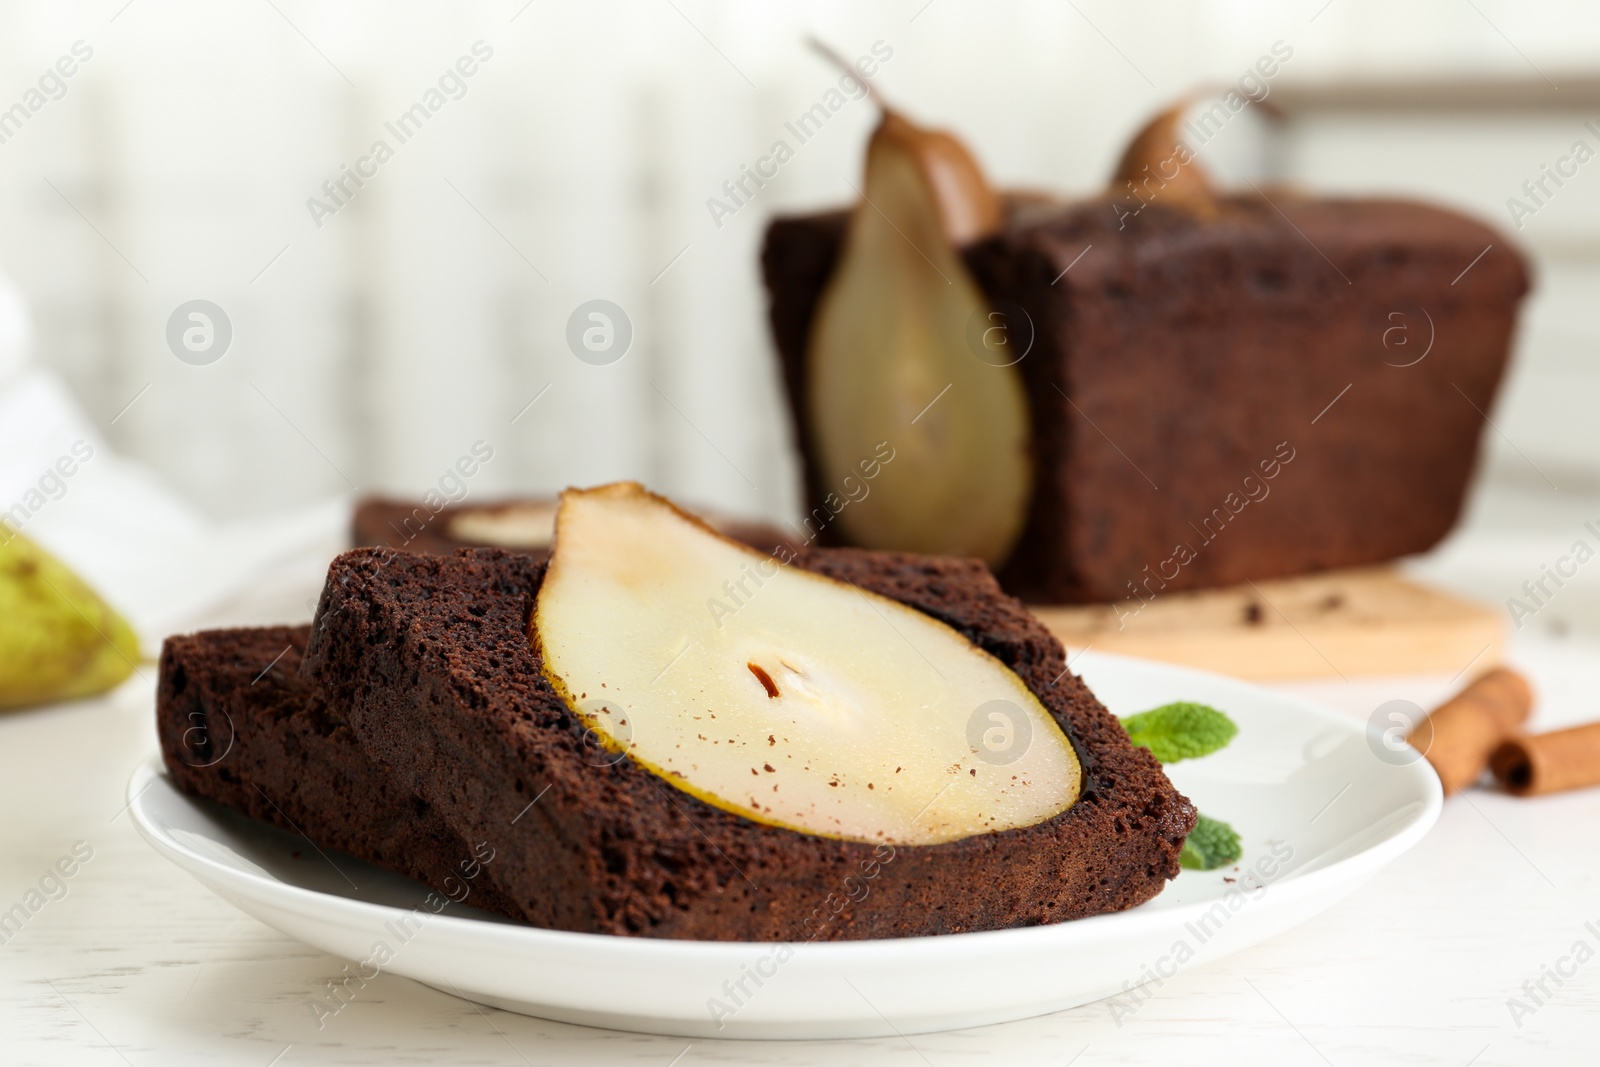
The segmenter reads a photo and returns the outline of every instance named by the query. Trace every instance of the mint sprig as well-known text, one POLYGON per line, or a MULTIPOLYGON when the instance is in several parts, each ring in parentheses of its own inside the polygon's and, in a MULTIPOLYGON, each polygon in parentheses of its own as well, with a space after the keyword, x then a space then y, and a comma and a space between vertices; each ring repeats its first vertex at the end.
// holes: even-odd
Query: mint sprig
POLYGON ((1122 723, 1134 744, 1149 749, 1163 764, 1206 756, 1226 746, 1237 733, 1237 727, 1225 714, 1206 705, 1192 702, 1176 702, 1123 718, 1122 723))
POLYGON ((1212 870, 1238 861, 1242 855, 1241 837, 1227 823, 1199 814, 1195 827, 1186 840, 1180 855, 1180 865, 1185 868, 1203 870, 1212 870))

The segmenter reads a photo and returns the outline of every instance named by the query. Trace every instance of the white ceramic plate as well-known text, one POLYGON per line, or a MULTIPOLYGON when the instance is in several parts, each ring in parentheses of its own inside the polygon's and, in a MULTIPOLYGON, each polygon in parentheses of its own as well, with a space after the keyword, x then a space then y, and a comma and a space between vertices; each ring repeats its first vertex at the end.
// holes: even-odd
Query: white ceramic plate
POLYGON ((1116 994, 1131 1006, 1130 987, 1194 967, 1272 936, 1331 906, 1420 839, 1435 822, 1442 804, 1439 782, 1425 761, 1400 762, 1355 721, 1306 701, 1206 673, 1111 655, 1085 654, 1074 664, 1105 704, 1121 716, 1176 700, 1197 700, 1220 707, 1240 725, 1239 735, 1223 753, 1171 767, 1171 778, 1202 811, 1232 823, 1245 840, 1241 866, 1212 872, 1186 871, 1156 899, 1130 911, 1044 927, 921 938, 798 945, 668 941, 558 932, 522 926, 458 905, 416 913, 428 892, 419 885, 341 855, 329 860, 302 839, 178 793, 155 758, 136 769, 129 786, 130 809, 141 832, 156 849, 241 910, 293 937, 354 962, 389 957, 382 969, 483 1003, 559 1021, 686 1037, 817 1038, 888 1036, 974 1026, 1045 1014, 1116 994))

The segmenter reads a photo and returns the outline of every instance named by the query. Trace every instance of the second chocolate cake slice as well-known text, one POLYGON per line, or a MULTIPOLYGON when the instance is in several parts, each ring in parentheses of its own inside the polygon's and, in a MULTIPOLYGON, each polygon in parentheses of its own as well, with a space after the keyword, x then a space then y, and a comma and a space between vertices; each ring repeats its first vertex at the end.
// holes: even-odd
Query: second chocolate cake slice
MULTIPOLYGON (((644 668, 620 662, 607 692, 629 714, 596 719, 595 692, 562 693, 586 652, 636 640, 640 618, 616 612, 572 645, 529 628, 535 617, 560 618, 547 596, 552 564, 496 550, 472 550, 446 558, 361 548, 335 560, 319 606, 304 670, 346 713, 362 745, 464 840, 487 841, 496 851, 495 876, 519 916, 536 925, 564 930, 693 939, 788 941, 911 936, 1051 923, 1130 907, 1153 897, 1178 870, 1178 855, 1195 815, 1148 752, 1133 747, 1118 722, 1066 668, 1060 645, 974 562, 843 550, 798 554, 791 565, 859 597, 873 612, 911 610, 938 623, 984 670, 992 660, 1048 718, 1035 725, 1034 755, 1051 752, 1048 734, 1065 739, 1070 792, 1061 802, 1027 790, 1026 772, 993 762, 949 767, 950 797, 997 781, 995 811, 976 811, 933 793, 925 803, 945 825, 923 837, 899 824, 891 833, 819 822, 856 809, 774 799, 776 781, 826 801, 849 794, 875 819, 910 809, 891 797, 896 770, 912 772, 920 737, 861 734, 853 747, 907 764, 869 782, 838 770, 806 785, 795 750, 779 718, 766 738, 735 737, 738 718, 725 704, 685 704, 682 715, 699 723, 684 740, 699 755, 680 763, 642 712, 648 701, 621 682, 644 668), (734 748, 749 798, 707 773, 712 745, 734 748), (958 819, 995 820, 1017 802, 1039 809, 999 829, 967 833, 958 819)), ((756 695, 753 707, 791 708, 800 689, 840 683, 807 672, 805 657, 752 652, 739 671, 756 695)), ((755 618, 775 579, 752 552, 764 584, 738 573, 705 596, 755 618)), ((630 573, 621 586, 644 589, 659 576, 630 573)), ((958 686, 961 663, 930 665, 958 686)), ((843 684, 872 682, 870 664, 843 684)), ((637 487, 592 491, 632 497, 637 487)), ((646 545, 621 563, 650 555, 646 545)))
POLYGON ((180 789, 307 838, 317 849, 336 850, 427 884, 452 899, 520 918, 517 910, 495 884, 493 868, 478 862, 492 853, 458 837, 440 815, 365 751, 339 709, 328 701, 318 687, 298 675, 309 627, 272 626, 248 629, 224 629, 169 637, 162 646, 156 711, 157 729, 168 774, 180 789))

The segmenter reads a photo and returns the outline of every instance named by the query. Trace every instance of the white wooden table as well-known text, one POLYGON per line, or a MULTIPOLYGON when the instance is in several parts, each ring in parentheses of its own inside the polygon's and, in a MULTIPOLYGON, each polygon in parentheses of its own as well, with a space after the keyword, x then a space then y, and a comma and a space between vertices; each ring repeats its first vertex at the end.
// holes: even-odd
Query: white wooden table
MULTIPOLYGON (((1209 967, 1182 972, 1120 1026, 1104 1003, 998 1027, 900 1039, 814 1043, 696 1042, 586 1029, 477 1007, 399 977, 383 975, 320 1031, 306 1002, 344 963, 281 935, 229 907, 145 846, 123 811, 124 787, 134 765, 155 747, 152 711, 153 666, 105 699, 0 716, 0 911, 41 889, 42 906, 0 949, 0 1064, 167 1065, 219 1062, 260 1065, 408 1063, 492 1064, 958 1064, 1418 1064, 1471 1065, 1600 1063, 1600 957, 1563 961, 1580 941, 1600 955, 1600 790, 1526 802, 1483 790, 1449 800, 1439 825, 1422 844, 1337 907, 1274 940, 1209 967), (93 856, 58 882, 48 876, 80 840, 93 856), (1570 974, 1558 985, 1543 974, 1558 965, 1570 974), (1511 997, 1520 997, 1531 1012, 1514 1018, 1511 997)), ((1600 573, 1579 578, 1515 640, 1513 657, 1540 686, 1540 726, 1600 718, 1600 624, 1600 581, 1600 573)), ((1545 559, 1542 546, 1570 544, 1565 512, 1549 515, 1542 533, 1490 531, 1428 565, 1428 573, 1500 602, 1545 559)), ((1384 700, 1406 698, 1428 706, 1451 682, 1441 676, 1304 683, 1287 686, 1364 719, 1384 700)), ((306 617, 321 565, 309 559, 262 584, 266 592, 238 603, 208 622, 258 623, 306 617)))

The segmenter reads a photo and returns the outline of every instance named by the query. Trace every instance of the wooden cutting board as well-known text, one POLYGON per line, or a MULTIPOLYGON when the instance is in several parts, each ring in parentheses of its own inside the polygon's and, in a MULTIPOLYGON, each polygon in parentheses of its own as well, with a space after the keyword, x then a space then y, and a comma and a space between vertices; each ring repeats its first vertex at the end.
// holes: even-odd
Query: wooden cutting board
POLYGON ((1092 649, 1145 657, 1257 680, 1386 674, 1459 673, 1492 665, 1502 657, 1506 626, 1504 616, 1492 608, 1408 580, 1389 567, 1346 570, 1198 592, 1164 594, 1144 603, 1029 607, 1070 650, 1092 649))

